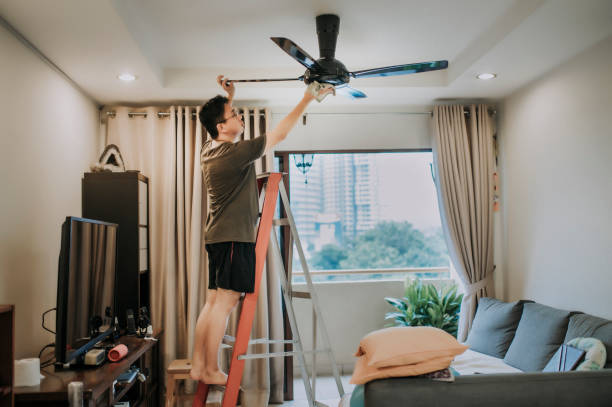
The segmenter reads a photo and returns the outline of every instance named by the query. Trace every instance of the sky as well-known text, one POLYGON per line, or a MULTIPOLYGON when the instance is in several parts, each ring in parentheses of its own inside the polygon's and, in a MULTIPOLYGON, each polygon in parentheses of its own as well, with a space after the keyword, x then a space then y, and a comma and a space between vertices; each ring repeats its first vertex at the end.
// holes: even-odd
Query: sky
MULTIPOLYGON (((377 167, 378 197, 378 205, 380 220, 399 221, 407 221, 413 224, 415 228, 427 232, 441 227, 436 190, 431 173, 430 165, 433 161, 433 154, 429 152, 396 152, 394 153, 361 153, 373 157, 377 167)), ((313 168, 321 163, 322 159, 328 160, 343 154, 317 154, 313 161, 313 168)), ((294 167, 295 161, 291 159, 291 171, 292 177, 297 177, 296 182, 303 182, 303 175, 294 167)))
POLYGON ((433 156, 431 152, 413 153, 376 153, 376 160, 378 168, 380 215, 382 220, 407 221, 413 224, 417 229, 426 230, 433 228, 440 228, 441 224, 435 187, 431 174, 430 165, 433 161, 433 156))

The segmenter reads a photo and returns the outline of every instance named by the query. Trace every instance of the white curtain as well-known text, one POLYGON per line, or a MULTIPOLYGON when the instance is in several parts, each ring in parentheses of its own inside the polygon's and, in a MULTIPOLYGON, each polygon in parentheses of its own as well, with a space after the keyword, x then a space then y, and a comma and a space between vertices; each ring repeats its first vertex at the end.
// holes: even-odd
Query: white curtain
POLYGON ((464 287, 465 293, 462 304, 459 323, 458 340, 465 341, 471 327, 478 299, 487 296, 493 296, 493 217, 494 179, 493 125, 486 105, 470 106, 467 121, 465 115, 463 106, 435 106, 433 117, 433 152, 439 205, 443 229, 451 260, 464 287))

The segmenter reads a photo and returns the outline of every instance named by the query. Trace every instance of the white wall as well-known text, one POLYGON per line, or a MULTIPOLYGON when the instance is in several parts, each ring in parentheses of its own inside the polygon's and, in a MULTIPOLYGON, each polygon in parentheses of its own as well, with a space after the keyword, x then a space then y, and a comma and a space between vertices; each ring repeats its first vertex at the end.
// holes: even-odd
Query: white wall
MULTIPOLYGON (((419 112, 430 110, 417 107, 409 107, 403 110, 386 108, 387 110, 364 112, 356 109, 340 111, 328 110, 321 110, 325 106, 317 106, 316 110, 307 115, 306 126, 300 120, 285 140, 277 146, 276 151, 315 150, 339 150, 354 149, 358 150, 377 149, 431 149, 430 126, 431 118, 429 114, 410 114, 406 112, 419 112)), ((287 114, 288 110, 272 108, 271 129, 287 114)))
MULTIPOLYGON (((46 64, 2 27, 0 27, 0 116, 0 175, 2 190, 0 201, 0 304, 16 304, 15 358, 36 356, 43 345, 54 341, 54 336, 41 328, 41 313, 56 305, 57 272, 60 243, 60 226, 67 215, 81 215, 81 180, 83 172, 98 158, 98 113, 96 104, 77 90, 65 79, 46 64)), ((47 315, 48 326, 55 329, 55 312, 47 315)))
POLYGON ((612 319, 612 130, 612 36, 507 98, 500 109, 501 169, 500 174, 504 231, 504 297, 509 300, 528 298, 549 305, 571 310, 579 310, 612 319))
MULTIPOLYGON (((332 350, 336 361, 342 374, 351 374, 357 359, 353 356, 357 349, 361 338, 368 333, 385 327, 391 321, 384 321, 385 314, 395 310, 383 300, 387 297, 403 298, 404 293, 404 280, 384 281, 323 282, 314 284, 330 339, 332 350)), ((293 301, 299 332, 306 350, 312 349, 312 304, 310 300, 297 298, 293 301)), ((318 373, 331 373, 331 366, 326 354, 320 354, 317 359, 318 373)), ((428 280, 438 288, 450 283, 450 280, 440 280, 428 280)), ((294 291, 308 292, 306 283, 293 285, 294 291)), ((324 348, 320 328, 318 330, 317 348, 324 348)), ((294 372, 297 378, 301 377, 297 360, 294 363, 294 372)), ((307 365, 310 373, 311 356, 307 355, 307 365)))
MULTIPOLYGON (((353 355, 356 351, 360 340, 364 335, 372 331, 383 328, 388 321, 384 320, 385 313, 393 310, 384 300, 385 297, 403 297, 404 290, 402 281, 366 281, 346 283, 340 282, 316 283, 315 288, 324 315, 323 318, 329 334, 334 356, 343 374, 351 374, 356 360, 353 355)), ((310 300, 304 299, 294 299, 293 303, 299 330, 305 349, 312 349, 312 304, 310 300)), ((331 367, 325 354, 319 354, 317 364, 319 373, 331 373, 331 367)), ((307 291, 305 284, 295 284, 293 290, 298 291, 307 291)), ((294 361, 294 371, 299 377, 298 361, 294 361)), ((323 348, 321 337, 319 332, 318 348, 323 348)), ((307 355, 307 364, 310 370, 311 357, 307 355)))

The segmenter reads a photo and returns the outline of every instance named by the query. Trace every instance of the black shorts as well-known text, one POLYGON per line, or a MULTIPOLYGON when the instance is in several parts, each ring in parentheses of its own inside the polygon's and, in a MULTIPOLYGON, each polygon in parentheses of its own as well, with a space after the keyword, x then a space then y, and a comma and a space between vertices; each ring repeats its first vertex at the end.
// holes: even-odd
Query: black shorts
POLYGON ((221 288, 244 293, 250 293, 254 292, 255 278, 255 243, 239 242, 221 242, 204 245, 208 253, 209 265, 209 282, 208 289, 214 289, 221 288))

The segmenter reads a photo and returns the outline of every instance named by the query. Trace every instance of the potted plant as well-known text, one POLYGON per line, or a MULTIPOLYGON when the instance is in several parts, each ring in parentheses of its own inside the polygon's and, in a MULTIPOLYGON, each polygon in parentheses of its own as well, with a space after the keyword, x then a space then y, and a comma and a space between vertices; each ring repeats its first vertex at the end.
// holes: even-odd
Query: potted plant
POLYGON ((389 297, 384 299, 397 310, 386 314, 385 319, 394 321, 393 326, 430 326, 442 329, 452 335, 457 336, 459 313, 463 295, 457 293, 457 284, 454 283, 439 291, 432 283, 423 283, 420 279, 406 278, 404 297, 400 299, 389 297))

